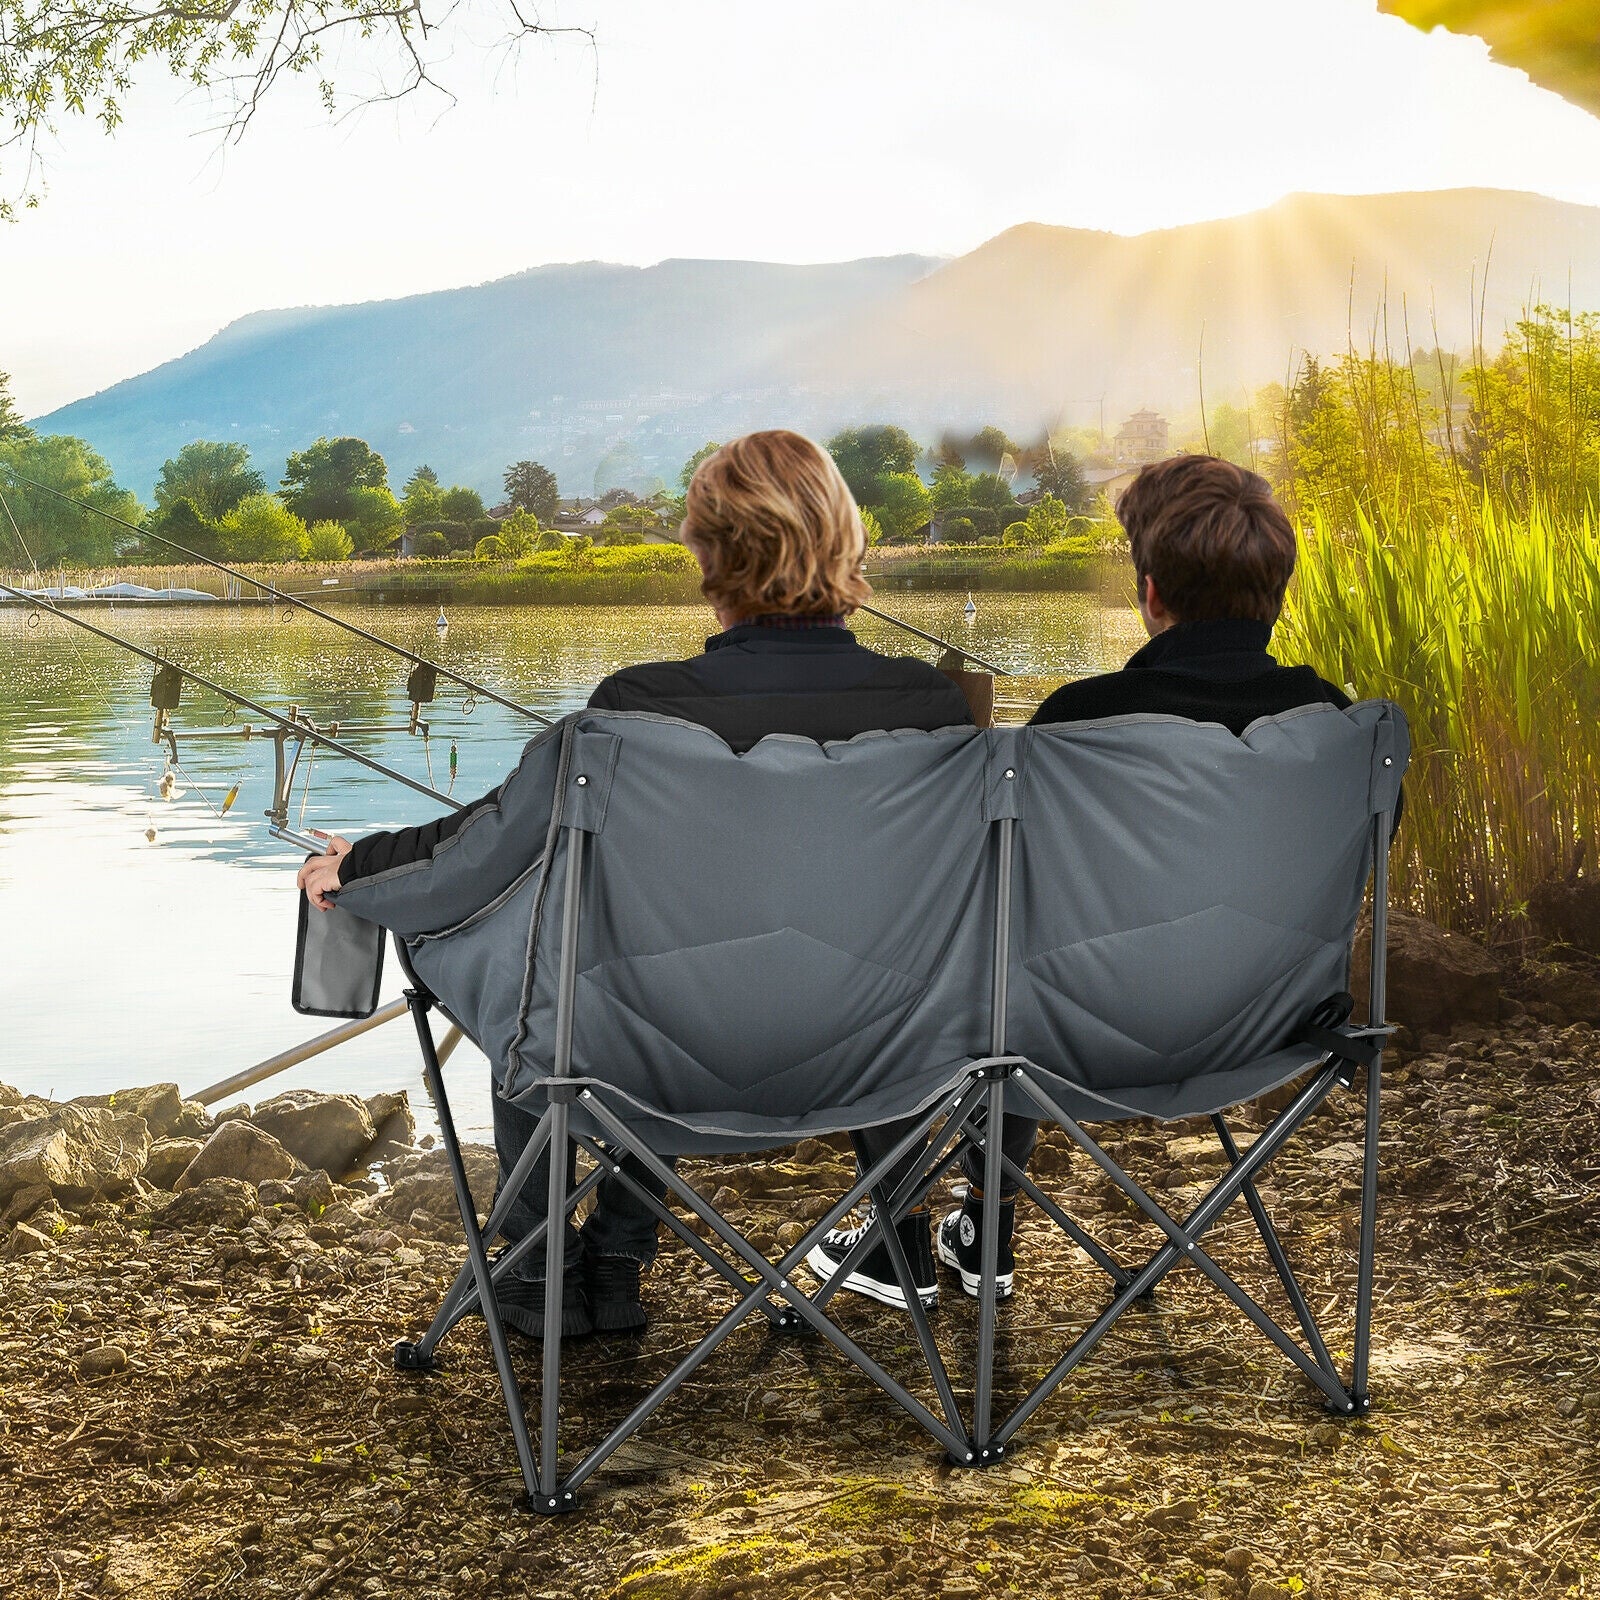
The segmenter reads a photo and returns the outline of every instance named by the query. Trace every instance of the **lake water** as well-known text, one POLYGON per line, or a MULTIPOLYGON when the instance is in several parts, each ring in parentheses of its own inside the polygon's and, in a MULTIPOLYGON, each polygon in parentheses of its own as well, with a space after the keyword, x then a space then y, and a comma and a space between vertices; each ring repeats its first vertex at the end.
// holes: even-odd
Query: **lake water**
MULTIPOLYGON (((271 798, 272 746, 266 739, 188 738, 185 731, 225 724, 221 699, 186 684, 177 725, 181 776, 170 800, 159 793, 165 753, 151 741, 150 666, 66 623, 5 606, 0 622, 0 1081, 58 1098, 171 1079, 190 1095, 333 1025, 295 1014, 289 1005, 300 853, 266 835, 263 813, 271 798), (241 794, 226 816, 217 813, 234 782, 241 794)), ((280 711, 297 703, 319 721, 386 725, 401 731, 348 733, 350 744, 420 780, 447 787, 450 741, 460 754, 454 795, 471 799, 496 784, 536 725, 440 680, 428 746, 406 732, 405 663, 310 616, 265 607, 120 609, 78 613, 280 711)), ((598 679, 628 663, 696 654, 715 627, 704 607, 451 607, 447 637, 437 640, 432 608, 347 606, 339 614, 552 716, 582 706, 598 679)), ((985 594, 976 620, 963 622, 961 594, 886 595, 886 610, 1015 670, 999 684, 1003 720, 1018 720, 1061 680, 1119 665, 1144 636, 1133 611, 1090 594, 985 594)), ((430 799, 325 752, 315 760, 303 805, 297 788, 293 822, 349 834, 425 820, 440 808, 430 799)), ((246 1099, 298 1086, 361 1093, 411 1087, 420 1122, 429 1122, 411 1024, 402 1018, 270 1080, 246 1099)), ((466 1044, 451 1061, 452 1102, 464 1134, 482 1137, 489 1123, 488 1067, 466 1044)), ((854 631, 874 648, 933 659, 936 650, 880 621, 861 617, 854 631)), ((398 996, 401 974, 389 960, 383 998, 398 996)))

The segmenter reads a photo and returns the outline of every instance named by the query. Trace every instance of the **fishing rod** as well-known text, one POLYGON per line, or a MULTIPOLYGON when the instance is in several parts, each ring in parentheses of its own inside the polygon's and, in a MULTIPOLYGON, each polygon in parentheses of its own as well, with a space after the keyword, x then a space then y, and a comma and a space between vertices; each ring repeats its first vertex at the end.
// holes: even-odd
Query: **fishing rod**
POLYGON ((383 637, 306 602, 302 598, 154 532, 47 485, 36 482, 8 469, 13 481, 41 491, 79 509, 99 516, 144 539, 150 540, 193 560, 262 590, 273 597, 302 610, 450 680, 474 694, 551 727, 556 719, 511 699, 383 637))
MULTIPOLYGON (((474 693, 551 727, 554 719, 499 694, 378 635, 308 603, 292 592, 280 590, 268 583, 95 506, 79 500, 59 490, 24 477, 8 467, 12 481, 44 492, 77 508, 103 518, 144 539, 151 540, 188 558, 242 581, 421 666, 427 667, 474 693)), ((970 649, 923 630, 873 606, 863 605, 858 609, 971 662, 996 675, 1009 676, 1009 670, 973 653, 970 649)))
POLYGON ((863 604, 858 609, 883 621, 887 622, 924 640, 942 647, 996 675, 1004 676, 1011 675, 1009 670, 986 660, 964 646, 957 645, 916 627, 875 607, 863 604))
MULTIPOLYGON (((300 751, 308 743, 330 750, 404 786, 458 810, 464 803, 356 750, 321 729, 294 708, 287 717, 189 668, 166 658, 32 594, 0 581, 0 591, 118 646, 154 664, 158 670, 151 697, 157 704, 156 741, 164 735, 176 742, 164 719, 170 707, 158 703, 163 698, 177 699, 169 693, 170 678, 163 682, 163 674, 177 674, 274 723, 274 739, 278 758, 273 807, 266 812, 274 836, 321 853, 325 844, 287 828, 287 801, 300 751), (285 777, 284 744, 291 738, 299 741, 296 756, 285 777)), ((248 725, 234 736, 249 738, 253 732, 248 725)), ((339 724, 330 725, 337 732, 339 724)))

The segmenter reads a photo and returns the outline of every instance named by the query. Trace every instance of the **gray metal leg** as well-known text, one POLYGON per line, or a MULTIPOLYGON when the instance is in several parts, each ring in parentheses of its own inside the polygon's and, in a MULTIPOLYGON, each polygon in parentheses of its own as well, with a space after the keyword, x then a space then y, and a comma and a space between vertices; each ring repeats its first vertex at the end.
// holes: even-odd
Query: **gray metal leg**
POLYGON ((997 1302, 998 1241, 1002 1161, 1001 1134, 1005 1104, 1006 1075, 996 1075, 989 1080, 985 1130, 984 1200, 980 1248, 979 1329, 974 1404, 973 1439, 980 1465, 994 1459, 1001 1448, 991 1444, 993 1367, 997 1302))
MULTIPOLYGON (((578 1133, 573 1141, 593 1157, 602 1169, 621 1181, 678 1239, 697 1254, 742 1295, 752 1286, 736 1267, 689 1228, 656 1196, 637 1182, 613 1155, 609 1154, 593 1141, 578 1133)), ((794 1324, 793 1315, 765 1300, 760 1307, 774 1326, 788 1327, 794 1324)))
MULTIPOLYGON (((565 1259, 565 1249, 546 1249, 543 1360, 538 1494, 546 1511, 558 1510, 563 1501, 563 1491, 558 1481, 560 1373, 565 1259)), ((564 1100, 555 1099, 551 1107, 550 1150, 547 1219, 564 1215, 567 1169, 571 1154, 568 1138, 569 1107, 564 1100)), ((567 1490, 564 1501, 570 1503, 572 1496, 567 1490)))
POLYGON ((416 990, 405 991, 417 1032, 428 1090, 436 1106, 467 1243, 469 1257, 477 1285, 525 1487, 530 1497, 536 1493, 538 1484, 527 1423, 505 1333, 494 1294, 483 1237, 477 1225, 475 1202, 470 1190, 427 1016, 428 1000, 416 990))
MULTIPOLYGON (((1243 1195, 1304 1335, 1320 1367, 1337 1382, 1339 1375, 1308 1303, 1293 1272, 1284 1249, 1253 1181, 1243 1184, 1243 1195)), ((1241 1159, 1236 1143, 1220 1114, 1213 1114, 1211 1121, 1231 1166, 1237 1166, 1241 1159)))
MULTIPOLYGON (((486 1240, 493 1240, 549 1138, 549 1110, 541 1116, 527 1146, 509 1175, 505 1178, 483 1231, 486 1240)), ((417 1346, 418 1354, 429 1358, 444 1334, 468 1313, 471 1307, 465 1303, 473 1281, 470 1260, 462 1268, 444 1299, 429 1329, 417 1346)), ((496 1279, 503 1274, 507 1264, 504 1252, 493 1264, 496 1279)))
POLYGON ((1371 1410, 1368 1380, 1375 1255, 1375 1232, 1378 1195, 1379 1139, 1382 1052, 1367 1068, 1366 1091, 1366 1119, 1353 1368, 1349 1396, 1355 1412, 1363 1416, 1371 1410))
MULTIPOLYGON (((607 1129, 608 1136, 633 1153, 661 1181, 675 1187, 686 1204, 711 1227, 723 1243, 754 1269, 761 1281, 638 1407, 566 1480, 573 1489, 592 1469, 646 1419, 709 1355, 769 1291, 779 1294, 948 1450, 965 1454, 971 1445, 913 1396, 815 1306, 788 1278, 814 1241, 844 1215, 904 1151, 896 1148, 870 1173, 858 1180, 776 1267, 748 1244, 681 1175, 674 1175, 596 1096, 585 1090, 583 1097, 590 1114, 607 1129)), ((959 1089, 952 1091, 948 1103, 959 1097, 959 1089)))
POLYGON ((1129 1305, 1185 1256, 1208 1275, 1274 1344, 1310 1378, 1338 1410, 1351 1410, 1347 1392, 1315 1363, 1200 1247, 1197 1240, 1325 1098, 1347 1069, 1342 1066, 1325 1066, 1181 1224, 1173 1220, 1037 1083, 1025 1069, 1017 1075, 1027 1096, 1046 1111, 1112 1180, 1168 1235, 1168 1243, 1158 1250, 1075 1344, 996 1431, 994 1441, 1004 1445, 1027 1418, 1100 1341, 1129 1305))
POLYGON ((1039 1187, 1029 1174, 1008 1158, 1003 1158, 1005 1174, 1043 1211, 1121 1288, 1131 1281, 1131 1276, 1104 1247, 1081 1227, 1039 1187))

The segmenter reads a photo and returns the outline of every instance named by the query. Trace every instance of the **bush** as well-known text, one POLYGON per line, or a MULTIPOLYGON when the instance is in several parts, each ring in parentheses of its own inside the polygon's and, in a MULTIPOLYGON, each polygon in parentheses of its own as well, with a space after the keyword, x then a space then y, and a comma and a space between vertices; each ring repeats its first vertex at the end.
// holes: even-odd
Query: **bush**
POLYGON ((322 520, 311 525, 306 535, 306 556, 310 561, 333 562, 346 560, 351 556, 354 546, 350 535, 342 525, 333 520, 322 520))
POLYGON ((448 556, 451 552, 449 540, 443 532, 433 528, 416 536, 413 543, 413 553, 416 557, 426 559, 438 559, 448 556))
POLYGON ((479 539, 474 547, 474 559, 481 561, 498 560, 503 558, 503 548, 498 535, 491 534, 479 539))

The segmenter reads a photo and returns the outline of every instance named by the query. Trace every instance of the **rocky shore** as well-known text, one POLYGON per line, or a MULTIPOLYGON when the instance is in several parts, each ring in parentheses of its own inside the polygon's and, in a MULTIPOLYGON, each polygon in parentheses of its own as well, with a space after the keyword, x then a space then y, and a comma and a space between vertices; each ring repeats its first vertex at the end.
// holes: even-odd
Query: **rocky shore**
MULTIPOLYGON (((481 1323, 451 1334, 446 1368, 426 1379, 393 1372, 388 1351, 424 1325, 460 1259, 459 1228, 443 1153, 418 1141, 406 1098, 284 1094, 213 1117, 165 1084, 56 1104, 0 1088, 0 1570, 17 1596, 627 1596, 1189 1594, 1228 1599, 1594 1594, 1600 1581, 1600 973, 1580 951, 1508 965, 1477 946, 1404 916, 1391 928, 1391 1015, 1404 1024, 1387 1076, 1372 1417, 1339 1423, 1195 1273, 1175 1273, 1031 1421, 1010 1463, 988 1474, 953 1474, 885 1399, 820 1345, 743 1330, 588 1487, 582 1515, 547 1523, 526 1516, 481 1323)), ((1348 1340, 1360 1102, 1346 1095, 1315 1117, 1266 1185, 1320 1317, 1348 1340)), ((595 1438, 725 1307, 725 1292, 680 1246, 667 1244, 644 1289, 654 1320, 642 1338, 574 1342, 563 1423, 574 1446, 595 1438)), ((1001 1317, 999 1399, 1016 1398, 1105 1300, 1100 1282, 1034 1211, 1019 1215, 1018 1292, 1001 1317)), ((761 1163, 693 1163, 690 1173, 758 1240, 777 1246, 846 1181, 843 1143, 809 1141, 761 1163)), ((1102 1129, 1116 1157, 1179 1210, 1218 1170, 1203 1124, 1102 1129)), ((1055 1135, 1039 1151, 1041 1181, 1128 1257, 1153 1246, 1149 1229, 1055 1135)), ((1283 1308, 1243 1209, 1213 1233, 1217 1255, 1271 1308, 1283 1308)), ((913 1371, 909 1328, 879 1307, 841 1306, 849 1330, 893 1371, 913 1371)), ((974 1309, 948 1283, 934 1325, 958 1375, 974 1353, 974 1309)), ((475 1148, 468 1167, 481 1208, 492 1194, 493 1153, 475 1148)), ((536 1396, 536 1352, 520 1344, 528 1395, 536 1396)))

